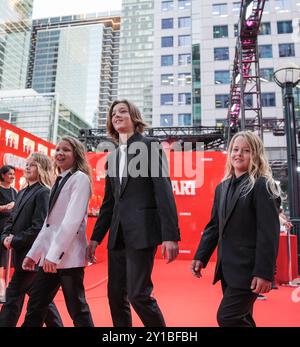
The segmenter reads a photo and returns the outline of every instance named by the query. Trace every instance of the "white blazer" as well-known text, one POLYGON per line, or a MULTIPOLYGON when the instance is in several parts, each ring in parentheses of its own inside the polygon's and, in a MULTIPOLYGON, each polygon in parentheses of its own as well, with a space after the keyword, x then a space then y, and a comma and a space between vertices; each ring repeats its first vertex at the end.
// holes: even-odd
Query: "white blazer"
POLYGON ((87 265, 86 254, 87 240, 86 235, 87 213, 89 200, 91 192, 89 179, 87 175, 80 171, 76 171, 66 182, 62 188, 58 197, 51 211, 47 216, 41 231, 36 239, 27 255, 42 267, 45 258, 50 261, 56 263, 58 269, 72 268, 77 267, 82 267, 87 265))

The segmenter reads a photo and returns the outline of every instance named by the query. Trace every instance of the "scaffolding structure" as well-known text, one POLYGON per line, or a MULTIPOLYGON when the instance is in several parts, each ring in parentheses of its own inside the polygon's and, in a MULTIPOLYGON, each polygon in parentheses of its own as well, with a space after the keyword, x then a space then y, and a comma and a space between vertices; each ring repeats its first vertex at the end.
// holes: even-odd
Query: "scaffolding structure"
MULTIPOLYGON (((171 144, 176 142, 181 144, 188 143, 192 144, 190 149, 195 149, 197 143, 203 143, 204 150, 207 150, 220 147, 220 145, 224 144, 225 134, 225 127, 218 127, 201 126, 197 127, 165 127, 145 128, 145 135, 155 138, 161 142, 165 141, 171 144)), ((113 142, 107 133, 105 128, 99 129, 81 129, 80 132, 79 139, 84 145, 87 151, 94 151, 98 148, 101 148, 101 143, 106 142, 113 142)))
POLYGON ((229 142, 234 133, 240 130, 250 129, 257 132, 259 136, 263 139, 263 126, 261 104, 261 90, 259 69, 258 35, 265 2, 265 0, 241 0, 241 6, 238 27, 237 39, 230 91, 230 99, 227 120, 228 118, 228 132, 227 141, 229 142))

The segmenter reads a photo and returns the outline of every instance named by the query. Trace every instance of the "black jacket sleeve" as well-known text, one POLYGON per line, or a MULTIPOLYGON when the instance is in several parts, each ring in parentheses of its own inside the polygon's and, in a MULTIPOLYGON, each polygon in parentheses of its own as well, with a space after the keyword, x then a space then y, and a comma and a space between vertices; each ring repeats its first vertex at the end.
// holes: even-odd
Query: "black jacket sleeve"
POLYGON ((203 264, 205 268, 218 243, 219 235, 219 225, 218 208, 220 193, 221 185, 218 185, 215 191, 215 195, 211 214, 211 218, 209 222, 206 226, 204 231, 199 245, 195 255, 193 259, 200 260, 203 264))
POLYGON ((91 240, 96 241, 99 243, 101 243, 105 236, 110 226, 113 213, 114 205, 115 203, 109 176, 106 173, 105 186, 105 193, 102 205, 99 212, 99 216, 98 217, 92 233, 91 240))
POLYGON ((19 230, 14 236, 12 240, 11 245, 13 249, 19 249, 31 246, 42 228, 45 219, 47 215, 48 210, 49 198, 49 189, 45 188, 40 190, 37 194, 35 198, 35 202, 34 209, 32 215, 32 222, 31 226, 23 230, 19 230))
POLYGON ((3 243, 5 238, 11 234, 12 226, 12 215, 11 215, 8 220, 8 222, 7 220, 1 234, 1 244, 3 243))
MULTIPOLYGON (((5 223, 5 225, 2 231, 0 239, 1 244, 3 243, 5 238, 11 234, 13 222, 14 216, 16 212, 16 210, 15 205, 10 215, 8 220, 5 223)), ((16 191, 14 189, 13 191, 14 196, 15 200, 14 201, 16 200, 18 195, 16 191)))
POLYGON ((150 145, 151 147, 149 151, 151 157, 149 158, 151 174, 154 190, 157 207, 159 214, 161 225, 162 237, 162 241, 180 241, 180 235, 178 223, 178 219, 177 210, 174 197, 170 178, 169 173, 168 165, 166 156, 159 142, 155 141, 151 141, 150 145), (153 165, 158 165, 158 170, 153 169, 153 165), (157 171, 158 175, 154 174, 153 176, 153 172, 157 171))
POLYGON ((277 205, 276 199, 271 196, 266 186, 266 180, 260 177, 257 181, 254 187, 254 201, 256 214, 257 226, 256 251, 255 258, 255 264, 253 272, 253 275, 267 280, 272 281, 274 276, 278 247, 279 243, 280 227, 277 205))

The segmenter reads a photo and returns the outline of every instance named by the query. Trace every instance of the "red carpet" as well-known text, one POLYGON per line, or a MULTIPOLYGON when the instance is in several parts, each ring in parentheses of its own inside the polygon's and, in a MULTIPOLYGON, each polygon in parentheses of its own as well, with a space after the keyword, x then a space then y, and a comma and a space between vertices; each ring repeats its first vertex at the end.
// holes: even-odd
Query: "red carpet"
MULTIPOLYGON (((221 289, 220 284, 213 286, 212 281, 214 267, 214 263, 209 264, 201 279, 194 278, 190 273, 190 261, 178 260, 173 263, 166 265, 164 260, 156 260, 153 274, 154 290, 154 295, 157 299, 165 317, 167 325, 171 327, 212 327, 217 326, 216 317, 217 308, 221 299, 221 289)), ((256 301, 254 312, 254 317, 258 327, 300 327, 300 301, 296 303, 292 301, 292 293, 295 288, 285 287, 280 286, 278 290, 273 290, 267 294, 267 300, 263 301, 256 301)), ((87 297, 92 313, 93 318, 96 326, 103 327, 112 326, 106 292, 107 280, 107 266, 106 261, 86 269, 86 279, 87 297)), ((67 312, 61 291, 59 292, 55 301, 62 316, 65 326, 72 326, 72 322, 67 312)), ((133 320, 134 326, 142 326, 141 322, 133 311, 133 320)), ((23 321, 24 313, 24 309, 20 321, 23 321)), ((300 299, 300 292, 297 297, 300 299)))

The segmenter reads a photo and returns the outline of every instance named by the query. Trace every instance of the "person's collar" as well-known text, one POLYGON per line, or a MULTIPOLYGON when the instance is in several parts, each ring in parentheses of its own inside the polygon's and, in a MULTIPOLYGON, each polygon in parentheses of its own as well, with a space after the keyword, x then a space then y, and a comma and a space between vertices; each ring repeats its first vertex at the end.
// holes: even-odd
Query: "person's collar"
POLYGON ((236 175, 234 173, 232 177, 234 183, 238 183, 245 179, 245 178, 249 176, 248 172, 245 172, 245 173, 238 177, 234 176, 236 175))
POLYGON ((11 185, 7 186, 7 187, 1 183, 0 186, 5 189, 9 190, 11 187, 11 185))
POLYGON ((63 178, 69 174, 71 172, 72 168, 69 169, 63 172, 58 175, 59 176, 63 178))
POLYGON ((30 185, 31 184, 27 184, 26 188, 29 189, 31 189, 37 185, 41 183, 38 181, 34 183, 30 185))
POLYGON ((127 146, 128 146, 134 142, 135 142, 142 138, 144 136, 141 133, 137 132, 136 132, 129 138, 128 138, 127 142, 127 146))

